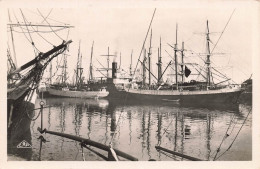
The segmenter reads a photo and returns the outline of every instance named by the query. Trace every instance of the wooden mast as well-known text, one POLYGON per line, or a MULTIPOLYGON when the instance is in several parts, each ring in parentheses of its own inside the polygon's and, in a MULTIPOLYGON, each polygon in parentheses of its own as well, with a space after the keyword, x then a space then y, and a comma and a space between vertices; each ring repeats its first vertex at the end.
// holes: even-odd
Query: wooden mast
POLYGON ((62 85, 65 86, 66 85, 67 75, 66 69, 67 67, 67 57, 68 56, 64 55, 63 65, 62 70, 62 76, 61 74, 62 78, 62 85))
POLYGON ((107 66, 108 64, 107 69, 107 77, 109 77, 109 61, 110 63, 109 56, 110 56, 109 53, 109 48, 108 46, 108 51, 107 62, 107 66))
POLYGON ((109 46, 108 49, 108 54, 106 55, 100 55, 103 56, 107 56, 107 68, 103 69, 107 71, 107 77, 109 77, 109 69, 110 71, 109 65, 110 61, 109 57, 112 56, 116 56, 114 55, 110 55, 109 52, 109 46))
POLYGON ((133 49, 131 53, 131 58, 130 71, 130 76, 132 76, 132 59, 133 49))
POLYGON ((210 55, 211 55, 210 51, 210 47, 209 42, 210 44, 209 32, 208 19, 207 21, 207 31, 206 35, 207 45, 207 58, 205 63, 207 66, 207 86, 210 86, 211 84, 211 78, 210 73, 211 75, 210 64, 210 55))
POLYGON ((152 30, 151 28, 150 42, 149 52, 148 55, 148 62, 149 76, 149 88, 151 85, 151 57, 152 53, 151 49, 152 35, 152 30))
POLYGON ((175 71, 176 85, 176 90, 178 90, 178 72, 177 67, 178 63, 177 56, 177 34, 178 26, 176 23, 176 42, 174 50, 175 65, 175 71))
POLYGON ((182 42, 181 57, 182 55, 182 85, 184 82, 184 65, 185 67, 184 60, 184 42, 182 42))
MULTIPOLYGON (((12 41, 13 53, 14 59, 14 63, 15 67, 17 67, 17 63, 16 54, 14 42, 13 34, 13 30, 12 25, 9 25, 10 29, 11 37, 12 41)), ((11 23, 11 19, 10 14, 8 9, 9 22, 11 23)))
POLYGON ((158 84, 163 81, 161 75, 162 77, 162 67, 161 69, 162 64, 161 57, 162 59, 161 54, 161 36, 160 39, 160 48, 158 48, 158 61, 157 66, 158 64, 158 84))
POLYGON ((144 53, 143 64, 143 86, 145 86, 146 80, 146 58, 147 60, 146 55, 146 49, 144 49, 144 53))
POLYGON ((91 49, 91 55, 90 62, 89 75, 89 81, 92 81, 93 79, 93 65, 92 65, 93 51, 94 41, 93 41, 91 49))
POLYGON ((79 42, 78 57, 77 61, 76 76, 76 83, 77 89, 80 89, 82 86, 82 78, 83 68, 81 67, 82 65, 81 66, 82 60, 82 54, 80 52, 80 42, 79 42))

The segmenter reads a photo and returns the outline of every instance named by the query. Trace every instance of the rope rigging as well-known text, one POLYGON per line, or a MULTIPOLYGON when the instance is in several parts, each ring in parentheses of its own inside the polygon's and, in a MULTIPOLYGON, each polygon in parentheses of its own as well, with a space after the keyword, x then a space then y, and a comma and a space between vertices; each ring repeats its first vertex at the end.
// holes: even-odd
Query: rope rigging
MULTIPOLYGON (((39 52, 39 50, 36 48, 30 33, 27 24, 26 24, 26 26, 31 42, 31 43, 34 48, 35 56, 37 56, 37 51, 39 52), (37 50, 37 51, 36 50, 37 50)), ((24 21, 26 23, 26 20, 24 15, 21 9, 20 9, 20 12, 21 12, 24 21)))
POLYGON ((41 16, 42 16, 44 20, 49 26, 53 33, 63 41, 65 40, 61 38, 52 28, 47 20, 47 17, 45 20, 44 17, 41 12, 40 12, 38 8, 37 9, 37 10, 41 16))
MULTIPOLYGON (((58 21, 52 18, 48 17, 48 19, 56 22, 61 24, 68 25, 66 23, 58 21)), ((28 9, 26 10, 36 15, 40 16, 42 16, 38 14, 38 13, 28 9)))
MULTIPOLYGON (((35 28, 32 25, 31 27, 42 39, 45 40, 47 43, 49 43, 51 46, 55 46, 45 38, 38 31, 35 30, 35 28)), ((30 23, 26 20, 25 16, 23 15, 24 20, 26 24, 27 22, 30 23)), ((26 25, 26 27, 31 38, 31 36, 29 32, 28 26, 26 25)), ((34 45, 34 42, 33 42, 33 45, 34 45)), ((21 11, 22 12, 22 11, 21 11)), ((22 14, 23 14, 23 13, 22 14)), ((31 24, 30 24, 31 25, 31 24)), ((31 39, 32 40, 32 39, 31 39)))
MULTIPOLYGON (((222 154, 217 157, 217 155, 216 153, 216 157, 215 155, 213 162, 214 161, 218 159, 222 156, 229 150, 230 150, 230 149, 237 138, 245 123, 251 113, 252 109, 252 107, 248 112, 248 113, 241 126, 239 129, 239 130, 236 135, 232 142, 231 143, 228 147, 222 154)), ((233 128, 232 131, 233 133, 233 128)))
MULTIPOLYGON (((39 62, 36 63, 34 67, 29 70, 19 81, 16 85, 16 88, 12 91, 14 92, 20 86, 25 84, 30 86, 28 87, 30 87, 27 95, 25 99, 25 102, 27 102, 31 101, 33 95, 35 90, 38 86, 39 82, 41 79, 45 69, 51 60, 58 55, 62 53, 66 50, 67 47, 65 45, 63 48, 55 52, 45 59, 46 61, 46 62, 42 64, 39 62)), ((40 113, 35 117, 37 118, 30 117, 27 110, 27 107, 26 107, 24 112, 26 112, 28 118, 32 120, 32 121, 37 119, 38 118, 40 113)), ((40 59, 41 54, 40 53, 37 57, 40 59)), ((38 61, 40 61, 39 59, 38 61)))
POLYGON ((215 160, 217 156, 224 141, 230 134, 228 134, 228 132, 233 121, 235 117, 235 116, 233 113, 232 119, 231 119, 228 127, 225 134, 224 135, 221 142, 219 146, 216 150, 216 153, 214 157, 213 162, 215 160))
POLYGON ((35 45, 32 44, 34 44, 32 40, 31 42, 30 40, 25 33, 22 28, 21 23, 20 25, 19 21, 14 12, 13 12, 16 20, 25 37, 28 41, 33 47, 35 53, 35 48, 39 53, 39 51, 35 45))
POLYGON ((46 17, 44 17, 43 21, 41 22, 42 24, 45 20, 46 22, 46 20, 49 16, 51 13, 53 9, 53 7, 49 12, 46 17))
MULTIPOLYGON (((29 32, 32 33, 38 33, 36 32, 43 33, 48 33, 61 31, 65 29, 69 29, 65 27, 61 28, 58 28, 52 31, 48 31, 38 30, 38 27, 37 30, 35 30, 29 29, 29 32)), ((19 33, 23 33, 23 32, 12 29, 13 32, 19 33)), ((28 29, 26 29, 21 27, 21 29, 26 30, 28 29)), ((9 27, 10 30, 6 30, 9 32, 11 31, 11 27, 10 29, 9 27)), ((32 27, 35 27, 31 25, 29 25, 32 27)))
POLYGON ((217 41, 215 45, 211 51, 211 53, 212 53, 217 45, 225 30, 232 17, 234 12, 235 12, 235 9, 234 9, 226 25, 225 26, 223 31, 222 31, 220 36, 217 41))

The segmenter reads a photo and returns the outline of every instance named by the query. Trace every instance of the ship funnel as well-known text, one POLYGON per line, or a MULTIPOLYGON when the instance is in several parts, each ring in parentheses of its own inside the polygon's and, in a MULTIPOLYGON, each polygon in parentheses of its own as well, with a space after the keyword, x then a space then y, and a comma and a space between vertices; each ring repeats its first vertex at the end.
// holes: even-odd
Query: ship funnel
POLYGON ((117 78, 117 62, 112 62, 112 76, 113 80, 115 78, 117 78))

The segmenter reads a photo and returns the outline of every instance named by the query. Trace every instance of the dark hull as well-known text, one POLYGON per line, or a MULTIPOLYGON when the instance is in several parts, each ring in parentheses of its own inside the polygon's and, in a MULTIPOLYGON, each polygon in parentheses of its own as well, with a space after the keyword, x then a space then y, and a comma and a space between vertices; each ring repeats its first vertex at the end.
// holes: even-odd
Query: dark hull
POLYGON ((105 91, 98 91, 100 90, 94 91, 81 91, 71 90, 65 91, 58 89, 48 88, 47 87, 45 91, 38 92, 39 99, 40 98, 44 98, 48 97, 59 98, 57 97, 64 98, 83 98, 87 99, 96 98, 102 98, 107 97, 107 96, 109 93, 105 91))
POLYGON ((11 105, 13 104, 13 112, 10 126, 8 127, 7 136, 8 141, 7 148, 8 160, 12 161, 29 160, 31 159, 32 155, 32 148, 17 148, 17 145, 23 141, 24 140, 30 144, 31 146, 31 133, 30 129, 31 121, 27 116, 27 114, 31 117, 32 117, 34 113, 39 113, 33 111, 35 105, 29 102, 23 101, 22 102, 23 98, 19 98, 22 100, 15 100, 17 101, 13 102, 10 100, 8 100, 8 114, 10 114, 11 105), (17 158, 20 157, 22 158, 17 158))
POLYGON ((127 92, 127 99, 134 100, 139 100, 140 102, 159 103, 166 102, 174 104, 178 102, 183 105, 213 105, 218 104, 218 105, 222 104, 227 105, 237 103, 239 97, 241 93, 241 91, 238 91, 234 92, 224 93, 208 94, 180 95, 158 95, 146 94, 142 94, 127 92))
POLYGON ((239 100, 239 102, 242 103, 248 104, 252 104, 252 99, 253 95, 252 97, 252 92, 244 92, 240 95, 239 100))

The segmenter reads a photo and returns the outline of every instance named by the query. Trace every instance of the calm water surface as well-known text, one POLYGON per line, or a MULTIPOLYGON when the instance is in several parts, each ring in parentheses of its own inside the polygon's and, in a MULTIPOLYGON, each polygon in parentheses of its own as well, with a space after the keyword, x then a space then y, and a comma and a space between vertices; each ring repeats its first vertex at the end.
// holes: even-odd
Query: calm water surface
MULTIPOLYGON (((46 106, 52 106, 43 110, 43 128, 53 131, 70 134, 86 138, 106 145, 110 144, 112 138, 113 147, 131 155, 142 161, 153 159, 160 161, 181 160, 185 159, 160 151, 156 150, 155 146, 159 146, 194 157, 205 160, 213 160, 215 156, 217 160, 252 160, 252 117, 250 113, 242 129, 236 139, 235 138, 251 107, 241 104, 234 108, 230 109, 224 108, 208 108, 182 107, 178 104, 170 103, 167 105, 131 104, 126 105, 118 103, 117 101, 99 100, 89 100, 65 98, 48 98, 43 100, 46 106), (217 150, 220 146, 220 151, 216 156, 217 150), (229 135, 222 141, 226 133, 229 135), (231 148, 226 151, 231 144, 231 148), (232 144, 234 138, 235 142, 232 144)), ((36 129, 42 125, 40 116, 37 120, 29 122, 28 131, 24 134, 27 137, 19 137, 14 139, 13 144, 9 143, 8 150, 9 155, 22 157, 28 160, 57 161, 83 161, 82 149, 78 142, 58 136, 47 134, 42 134, 46 142, 42 142, 39 138, 41 135, 36 129), (26 140, 32 145, 32 149, 18 149, 14 146, 21 140, 26 140)), ((95 153, 87 149, 83 149, 85 159, 88 161, 99 161, 103 159, 95 153)), ((96 151, 107 156, 107 152, 91 147, 96 151)), ((39 99, 35 102, 35 107, 39 107, 39 99)), ((38 115, 38 110, 34 113, 38 115)), ((22 128, 27 126, 20 126, 22 128)))

